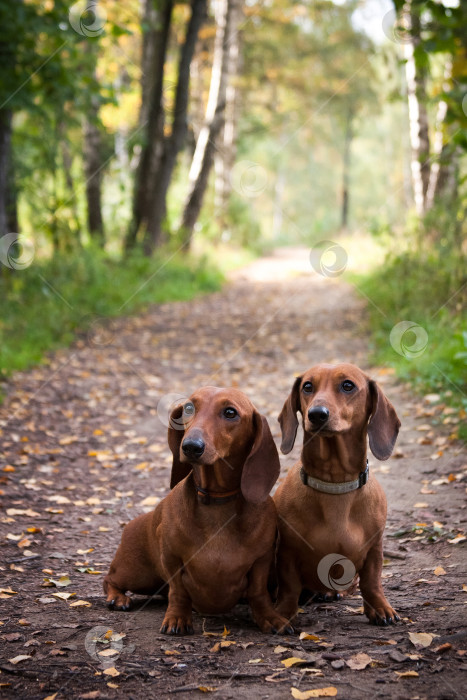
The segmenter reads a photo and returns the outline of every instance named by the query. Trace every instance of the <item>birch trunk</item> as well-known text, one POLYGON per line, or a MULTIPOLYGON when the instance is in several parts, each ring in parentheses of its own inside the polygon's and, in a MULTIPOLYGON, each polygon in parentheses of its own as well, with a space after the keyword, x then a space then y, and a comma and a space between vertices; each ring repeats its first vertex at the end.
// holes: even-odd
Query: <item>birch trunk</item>
POLYGON ((407 32, 408 40, 404 47, 404 55, 406 62, 406 74, 411 150, 411 169, 415 208, 418 215, 422 216, 426 210, 426 197, 430 176, 430 146, 428 124, 428 118, 426 108, 426 72, 417 65, 415 53, 420 41, 420 19, 413 10, 411 0, 404 6, 403 18, 407 32))
POLYGON ((216 21, 217 27, 214 50, 210 88, 204 124, 199 135, 189 174, 189 192, 185 202, 182 218, 181 227, 183 244, 185 249, 190 248, 194 227, 198 219, 212 166, 216 147, 216 140, 223 125, 226 102, 226 94, 231 64, 229 58, 231 41, 238 30, 238 7, 241 0, 218 0, 216 4, 216 21))
MULTIPOLYGON (((236 156, 236 137, 238 117, 238 91, 234 80, 239 75, 240 59, 240 30, 232 32, 229 49, 229 81, 226 88, 225 120, 219 140, 219 146, 216 152, 214 161, 215 181, 214 187, 215 193, 215 198, 214 202, 216 214, 222 229, 224 229, 229 200, 232 189, 230 175, 236 156)), ((239 28, 243 14, 243 6, 239 2, 234 9, 235 15, 232 20, 234 27, 239 28)))

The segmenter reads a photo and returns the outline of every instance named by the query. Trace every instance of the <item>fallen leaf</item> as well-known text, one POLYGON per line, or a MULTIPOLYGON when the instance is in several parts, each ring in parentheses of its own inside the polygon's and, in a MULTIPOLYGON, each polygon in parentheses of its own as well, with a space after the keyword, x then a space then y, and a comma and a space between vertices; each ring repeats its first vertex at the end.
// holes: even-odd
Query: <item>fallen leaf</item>
POLYGON ((445 643, 441 645, 434 649, 435 653, 444 653, 449 650, 452 649, 452 645, 449 643, 445 643))
POLYGON ((215 692, 219 689, 217 687, 209 686, 198 686, 198 690, 205 693, 211 692, 215 692))
POLYGON ((361 670, 365 668, 371 663, 372 659, 368 654, 362 652, 355 655, 345 660, 348 667, 354 670, 361 670))
POLYGON ((98 655, 103 657, 107 657, 117 655, 119 654, 119 650, 111 648, 108 648, 98 652, 98 655))
POLYGON ((258 664, 263 662, 263 659, 261 658, 257 658, 255 659, 250 659, 249 658, 248 663, 253 664, 258 664))
POLYGON ((291 692, 293 697, 297 700, 307 700, 314 697, 335 697, 337 694, 337 688, 331 686, 326 688, 313 689, 305 691, 301 691, 294 687, 291 688, 291 692))
POLYGON ((9 516, 19 516, 23 515, 29 517, 40 517, 40 513, 35 512, 31 509, 25 509, 27 510, 22 509, 10 508, 5 512, 9 516))
POLYGON ((12 658, 8 660, 11 663, 16 665, 16 664, 28 659, 33 658, 29 655, 19 655, 17 656, 12 658))
POLYGON ((115 683, 109 682, 108 681, 107 686, 110 688, 115 689, 119 688, 119 685, 115 683))
POLYGON ((289 657, 289 658, 282 660, 281 662, 286 668, 290 667, 294 665, 307 663, 306 660, 298 657, 289 657))
POLYGON ((448 539, 448 543, 453 544, 457 544, 461 542, 466 541, 467 537, 461 534, 457 534, 453 539, 449 540, 448 539))
POLYGON ((414 671, 409 671, 401 672, 395 671, 396 675, 400 678, 406 678, 417 677, 418 679, 419 675, 418 672, 414 671))
POLYGON ((103 673, 107 675, 109 675, 113 677, 116 677, 120 675, 120 673, 115 667, 111 667, 103 670, 103 673))
POLYGON ((76 593, 58 592, 56 593, 52 593, 51 595, 59 599, 63 600, 67 600, 72 597, 76 595, 76 593))
POLYGON ((418 646, 427 647, 431 645, 434 635, 427 633, 413 633, 409 632, 408 635, 410 640, 414 646, 418 646))
POLYGON ((429 504, 425 502, 416 502, 413 507, 416 508, 423 508, 428 507, 429 504))
POLYGON ((305 632, 302 632, 299 636, 299 640, 304 640, 319 641, 320 637, 316 635, 305 632))
POLYGON ((226 627, 224 624, 224 629, 222 635, 223 639, 224 638, 232 633, 231 632, 229 629, 228 631, 226 627))
POLYGON ((149 496, 141 501, 139 504, 141 506, 153 506, 157 505, 160 501, 161 500, 159 497, 153 496, 149 496))
POLYGON ((82 600, 78 600, 71 603, 70 602, 70 607, 90 607, 93 605, 88 601, 82 600))
POLYGON ((443 567, 439 566, 437 567, 436 567, 433 573, 437 576, 441 576, 446 575, 446 572, 443 567))
POLYGON ((274 649, 274 653, 277 654, 283 653, 285 652, 289 652, 289 648, 279 645, 277 645, 274 649))

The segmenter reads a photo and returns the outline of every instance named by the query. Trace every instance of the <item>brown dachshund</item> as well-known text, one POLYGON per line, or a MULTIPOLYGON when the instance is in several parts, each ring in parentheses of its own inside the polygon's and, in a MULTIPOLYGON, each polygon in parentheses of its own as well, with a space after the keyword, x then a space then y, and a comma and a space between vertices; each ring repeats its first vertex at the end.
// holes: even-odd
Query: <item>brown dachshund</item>
POLYGON ((131 603, 126 591, 150 595, 168 590, 168 606, 160 632, 172 634, 193 633, 192 608, 207 615, 227 612, 243 597, 247 597, 255 620, 263 632, 293 632, 293 628, 275 611, 267 590, 267 581, 274 554, 277 526, 275 506, 269 493, 279 474, 280 468, 278 453, 265 417, 261 416, 240 390, 203 387, 171 413, 168 440, 173 456, 171 492, 152 512, 138 517, 125 527, 121 543, 103 584, 109 607, 126 611, 131 603))
POLYGON ((376 479, 367 472, 367 433, 371 450, 376 459, 385 460, 390 457, 398 434, 400 423, 394 408, 377 384, 352 364, 322 365, 313 367, 297 378, 279 416, 282 433, 281 451, 287 455, 293 448, 298 426, 297 412, 302 413, 304 441, 300 460, 292 469, 274 497, 278 513, 280 540, 278 555, 279 588, 277 609, 280 614, 290 620, 296 615, 299 597, 303 589, 330 597, 340 597, 340 592, 355 588, 358 577, 366 615, 372 623, 386 625, 400 619, 385 597, 381 582, 383 555, 382 541, 387 509, 385 494, 376 479))

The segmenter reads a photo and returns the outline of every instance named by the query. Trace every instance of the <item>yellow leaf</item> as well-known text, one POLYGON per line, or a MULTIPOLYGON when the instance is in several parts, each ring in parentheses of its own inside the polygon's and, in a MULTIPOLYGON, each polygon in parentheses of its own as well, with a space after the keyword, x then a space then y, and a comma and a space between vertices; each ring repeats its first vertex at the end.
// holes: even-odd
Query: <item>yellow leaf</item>
POLYGON ((198 686, 198 690, 205 693, 211 692, 215 692, 219 689, 217 687, 207 686, 198 686))
POLYGON ((220 647, 223 648, 227 648, 231 646, 236 644, 236 641, 225 640, 220 642, 220 647))
POLYGON ((263 659, 261 658, 257 658, 255 659, 250 659, 249 658, 248 663, 253 664, 258 664, 263 662, 263 659))
POLYGON ((174 650, 165 650, 165 655, 181 655, 181 652, 174 650))
POLYGON ((372 659, 368 654, 360 652, 346 660, 347 666, 353 670, 361 670, 365 668, 371 663, 372 659))
POLYGON ((216 642, 213 646, 209 651, 215 653, 219 652, 220 650, 220 642, 216 642))
POLYGON ((223 639, 224 638, 232 633, 231 632, 229 629, 228 631, 226 627, 224 624, 224 629, 222 635, 223 639))
POLYGON ((115 689, 119 688, 119 685, 115 683, 109 682, 108 681, 107 686, 110 688, 115 689))
POLYGON ((303 659, 298 657, 290 657, 288 658, 281 661, 281 662, 284 666, 288 668, 289 667, 298 664, 302 664, 307 662, 303 659))
POLYGON ((6 465, 3 469, 4 472, 15 472, 15 468, 11 465, 6 465))
POLYGON ((399 678, 406 678, 415 677, 419 677, 419 674, 415 671, 409 671, 401 672, 395 671, 399 678))
POLYGON ((153 506, 157 505, 160 501, 161 500, 159 497, 153 496, 149 496, 141 501, 139 504, 141 506, 153 506))
POLYGON ((51 595, 57 598, 62 600, 66 600, 76 595, 76 593, 56 592, 58 593, 52 593, 51 595))
POLYGON ((103 435, 103 431, 99 429, 95 429, 93 432, 93 433, 95 436, 99 436, 103 435))
POLYGON ((313 689, 306 691, 301 691, 294 687, 291 688, 291 692, 293 697, 297 700, 308 700, 309 698, 320 697, 335 697, 337 694, 337 688, 331 686, 326 688, 313 689))
POLYGON ((135 470, 139 470, 143 471, 147 468, 149 463, 146 461, 147 462, 142 462, 138 464, 134 467, 135 470))
POLYGON ((57 692, 52 695, 47 696, 44 700, 55 700, 58 694, 58 692, 57 692))
POLYGON ((71 603, 70 602, 70 607, 90 607, 93 605, 88 601, 83 600, 79 600, 71 603))
POLYGON ((11 587, 9 588, 0 588, 0 593, 3 593, 7 595, 7 596, 16 595, 19 593, 17 592, 12 590, 11 587))
POLYGON ((465 584, 462 585, 462 590, 465 592, 467 592, 467 585, 465 584))
POLYGON ((433 573, 437 576, 441 576, 446 575, 446 572, 442 566, 437 566, 439 567, 436 567, 433 573))
POLYGON ((316 635, 307 633, 308 632, 302 632, 299 637, 300 640, 304 640, 319 641, 320 639, 320 637, 316 635))
POLYGON ((107 675, 109 675, 113 677, 116 677, 120 675, 120 673, 115 667, 111 667, 103 670, 103 673, 107 675))

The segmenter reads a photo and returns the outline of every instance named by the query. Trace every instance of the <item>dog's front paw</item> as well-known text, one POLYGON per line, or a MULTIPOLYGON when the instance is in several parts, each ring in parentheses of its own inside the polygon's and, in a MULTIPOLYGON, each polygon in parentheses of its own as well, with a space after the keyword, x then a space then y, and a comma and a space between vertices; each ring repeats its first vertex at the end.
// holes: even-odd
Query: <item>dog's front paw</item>
POLYGON ((179 635, 183 635, 187 634, 192 635, 194 632, 191 616, 187 616, 167 613, 160 628, 160 632, 164 634, 179 635))
POLYGON ((272 613, 265 615, 262 619, 258 619, 258 625, 263 633, 272 634, 294 634, 295 631, 289 619, 285 618, 273 611, 272 613))
POLYGON ((112 590, 107 597, 106 603, 107 607, 111 610, 128 611, 131 606, 131 598, 123 593, 116 593, 112 590))
POLYGON ((390 605, 387 600, 385 600, 374 606, 365 603, 364 610, 368 618, 370 623, 380 626, 386 626, 398 622, 400 618, 394 609, 390 605))

